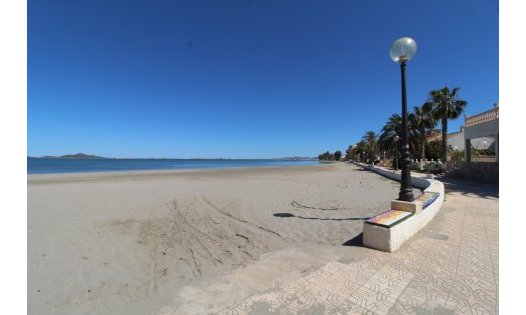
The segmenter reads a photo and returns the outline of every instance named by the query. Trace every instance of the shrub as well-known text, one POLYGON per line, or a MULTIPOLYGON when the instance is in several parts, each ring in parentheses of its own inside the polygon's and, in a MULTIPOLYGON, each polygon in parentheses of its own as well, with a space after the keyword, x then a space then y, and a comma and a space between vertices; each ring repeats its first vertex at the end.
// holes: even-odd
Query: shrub
POLYGON ((451 153, 451 157, 452 161, 460 161, 464 160, 464 151, 453 150, 451 153))
POLYGON ((436 162, 433 162, 429 163, 424 166, 424 170, 428 173, 435 174, 439 174, 443 172, 444 172, 445 169, 442 163, 436 162))
POLYGON ((423 169, 423 168, 420 162, 411 162, 410 169, 414 171, 419 171, 420 173, 423 169))
POLYGON ((431 142, 426 142, 425 147, 425 151, 426 159, 431 160, 440 159, 442 151, 441 146, 441 142, 439 141, 433 141, 431 142))

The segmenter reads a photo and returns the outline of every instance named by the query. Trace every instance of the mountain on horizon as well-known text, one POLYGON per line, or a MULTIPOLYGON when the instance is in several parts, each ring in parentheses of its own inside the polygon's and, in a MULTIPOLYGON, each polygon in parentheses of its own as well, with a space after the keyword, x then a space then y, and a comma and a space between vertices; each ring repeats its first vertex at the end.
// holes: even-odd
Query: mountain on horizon
POLYGON ((104 157, 82 153, 78 153, 76 154, 65 155, 59 156, 49 156, 35 157, 38 158, 60 158, 79 159, 107 159, 104 157))

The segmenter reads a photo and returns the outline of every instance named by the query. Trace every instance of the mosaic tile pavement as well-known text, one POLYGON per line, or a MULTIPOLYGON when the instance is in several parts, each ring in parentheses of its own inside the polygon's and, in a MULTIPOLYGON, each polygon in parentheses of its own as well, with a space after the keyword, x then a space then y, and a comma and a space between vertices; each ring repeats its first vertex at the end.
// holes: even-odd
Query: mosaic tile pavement
POLYGON ((350 248, 352 258, 329 262, 286 287, 254 295, 238 302, 224 310, 222 314, 441 314, 498 314, 498 195, 490 196, 470 187, 457 187, 457 191, 450 190, 446 195, 446 200, 442 208, 433 221, 395 253, 390 254, 362 248, 350 248))

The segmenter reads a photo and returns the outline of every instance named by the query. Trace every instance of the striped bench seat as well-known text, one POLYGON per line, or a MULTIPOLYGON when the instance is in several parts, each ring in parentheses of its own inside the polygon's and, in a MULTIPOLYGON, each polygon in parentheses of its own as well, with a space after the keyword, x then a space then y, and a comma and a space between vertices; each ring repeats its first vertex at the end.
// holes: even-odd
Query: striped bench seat
POLYGON ((417 200, 423 202, 422 209, 423 210, 424 209, 434 202, 440 195, 440 193, 432 192, 425 192, 423 193, 414 200, 417 200))
POLYGON ((390 210, 369 219, 365 222, 369 224, 390 228, 412 216, 415 213, 405 211, 395 210, 390 210))

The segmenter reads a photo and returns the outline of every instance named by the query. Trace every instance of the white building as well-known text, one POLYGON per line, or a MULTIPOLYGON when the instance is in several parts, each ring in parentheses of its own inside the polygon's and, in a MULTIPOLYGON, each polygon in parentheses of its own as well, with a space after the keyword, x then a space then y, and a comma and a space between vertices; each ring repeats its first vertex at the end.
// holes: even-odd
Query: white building
MULTIPOLYGON (((465 130, 464 126, 461 126, 460 131, 448 134, 447 139, 448 145, 455 150, 460 151, 465 151, 465 130)), ((489 149, 491 151, 495 153, 495 136, 486 136, 478 138, 471 139, 471 144, 472 148, 479 150, 485 149, 489 149)))
MULTIPOLYGON (((465 147, 473 147, 477 149, 493 148, 493 149, 497 163, 499 160, 499 108, 497 103, 493 109, 473 116, 465 116, 465 124, 464 133, 465 147), (487 141, 489 137, 493 142, 487 141)), ((471 150, 465 150, 465 155, 466 161, 471 162, 471 150)))

